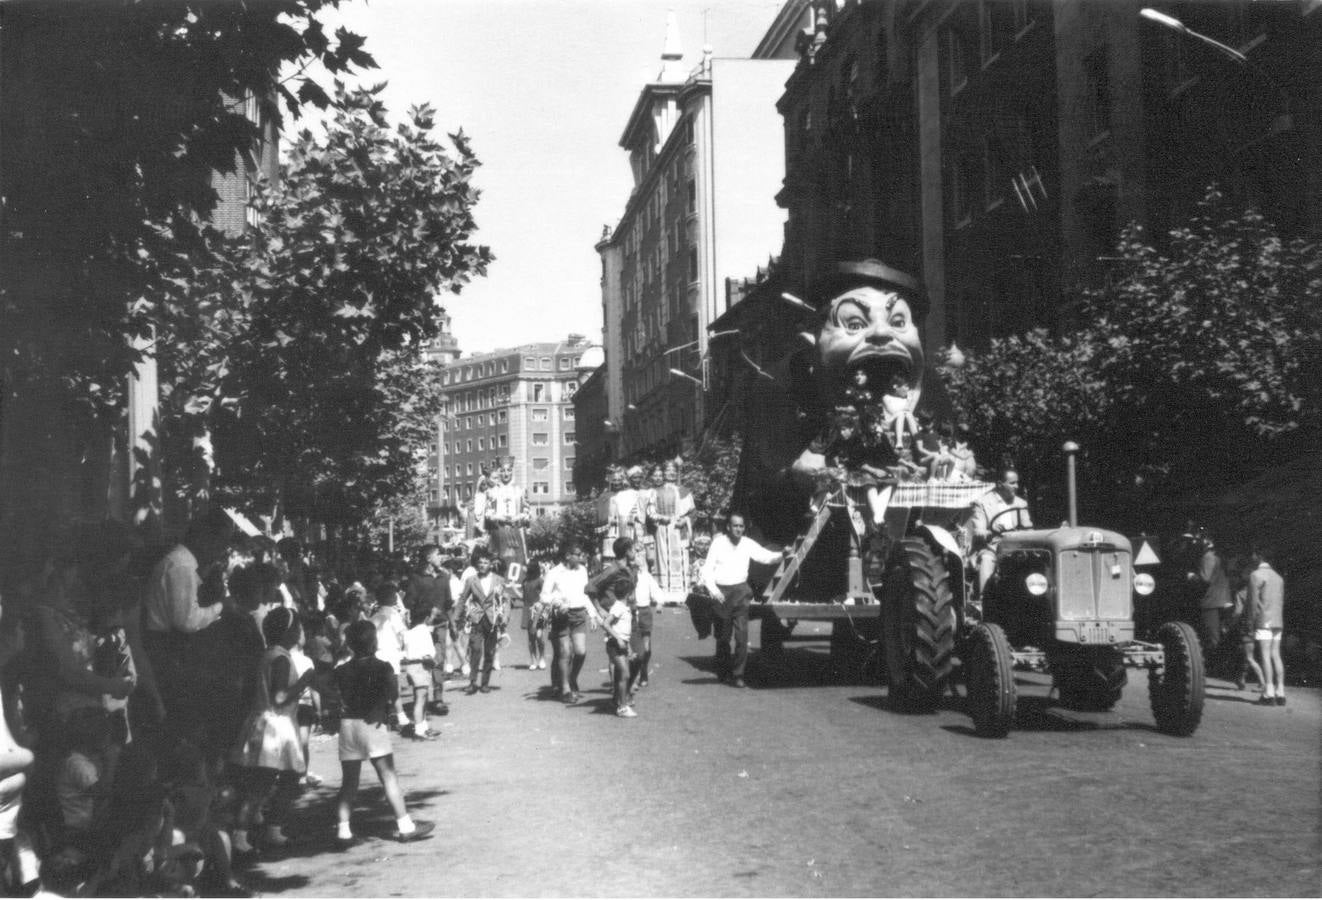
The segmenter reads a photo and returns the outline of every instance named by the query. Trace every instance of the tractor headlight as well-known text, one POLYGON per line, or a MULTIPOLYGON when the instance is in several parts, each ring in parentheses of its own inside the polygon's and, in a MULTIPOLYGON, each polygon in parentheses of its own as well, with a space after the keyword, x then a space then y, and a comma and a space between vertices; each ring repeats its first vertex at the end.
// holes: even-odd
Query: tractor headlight
POLYGON ((1025 586, 1028 593, 1034 596, 1042 596, 1048 591, 1048 581, 1045 575, 1039 572, 1035 572, 1028 575, 1025 580, 1025 586))
POLYGON ((1146 596, 1152 593, 1155 589, 1155 580, 1153 576, 1147 573, 1136 573, 1133 579, 1134 592, 1141 596, 1146 596))

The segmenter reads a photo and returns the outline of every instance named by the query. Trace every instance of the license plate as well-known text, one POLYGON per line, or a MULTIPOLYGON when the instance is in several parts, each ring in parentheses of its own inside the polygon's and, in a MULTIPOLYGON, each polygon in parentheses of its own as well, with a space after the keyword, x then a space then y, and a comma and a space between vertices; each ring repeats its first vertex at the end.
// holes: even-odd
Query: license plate
POLYGON ((1082 643, 1091 644, 1102 644, 1109 643, 1108 635, 1108 631, 1104 626, 1095 624, 1087 624, 1080 627, 1080 638, 1082 643))

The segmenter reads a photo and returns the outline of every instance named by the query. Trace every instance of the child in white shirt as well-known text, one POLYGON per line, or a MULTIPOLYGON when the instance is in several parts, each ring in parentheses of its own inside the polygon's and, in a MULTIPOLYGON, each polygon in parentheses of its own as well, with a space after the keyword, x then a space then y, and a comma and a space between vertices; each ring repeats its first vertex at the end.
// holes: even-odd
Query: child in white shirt
POLYGON ((617 716, 627 718, 637 717, 630 703, 631 666, 635 658, 630 643, 633 619, 633 612, 626 598, 616 598, 609 608, 603 621, 606 650, 610 662, 614 697, 617 709, 617 716))
POLYGON ((433 619, 437 612, 429 603, 419 603, 410 612, 410 627, 403 633, 403 647, 401 665, 401 691, 412 689, 413 695, 413 724, 402 729, 404 735, 415 740, 432 740, 440 735, 431 729, 426 715, 426 705, 430 700, 433 681, 431 671, 435 665, 435 645, 433 637, 433 619))

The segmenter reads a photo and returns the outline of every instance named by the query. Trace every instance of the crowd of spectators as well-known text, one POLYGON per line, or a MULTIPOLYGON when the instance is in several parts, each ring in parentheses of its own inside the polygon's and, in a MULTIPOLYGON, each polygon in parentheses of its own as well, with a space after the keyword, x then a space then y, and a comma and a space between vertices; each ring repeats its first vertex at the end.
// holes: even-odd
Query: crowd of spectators
MULTIPOLYGON (((289 811, 304 786, 318 786, 323 779, 307 769, 309 743, 315 731, 335 732, 352 717, 363 755, 350 760, 340 747, 345 774, 370 759, 397 805, 395 840, 425 837, 431 824, 410 819, 390 764, 390 730, 419 741, 433 738, 428 717, 448 711, 441 697, 443 647, 457 643, 451 587, 467 559, 447 570, 436 547, 425 548, 413 573, 403 566, 367 567, 340 580, 318 572, 295 539, 244 538, 222 509, 193 520, 179 543, 152 551, 125 524, 109 521, 77 527, 58 537, 36 569, 5 585, 0 604, 0 889, 13 897, 45 892, 68 896, 251 896, 235 873, 256 856, 287 852, 289 811), (344 664, 360 657, 369 632, 372 663, 344 664), (344 672, 363 672, 366 683, 345 685, 344 672), (346 690, 358 706, 343 708, 346 690)), ((347 820, 357 786, 341 799, 340 846, 353 841, 347 820)))

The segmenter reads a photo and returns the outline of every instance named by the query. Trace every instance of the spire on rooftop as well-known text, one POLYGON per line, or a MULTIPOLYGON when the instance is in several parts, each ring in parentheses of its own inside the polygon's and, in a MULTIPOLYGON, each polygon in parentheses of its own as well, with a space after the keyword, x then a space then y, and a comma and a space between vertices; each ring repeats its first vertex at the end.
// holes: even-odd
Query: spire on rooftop
POLYGON ((668 11, 665 40, 661 56, 662 62, 662 67, 657 80, 661 82, 683 82, 687 76, 682 64, 683 54, 676 15, 673 9, 668 11))

